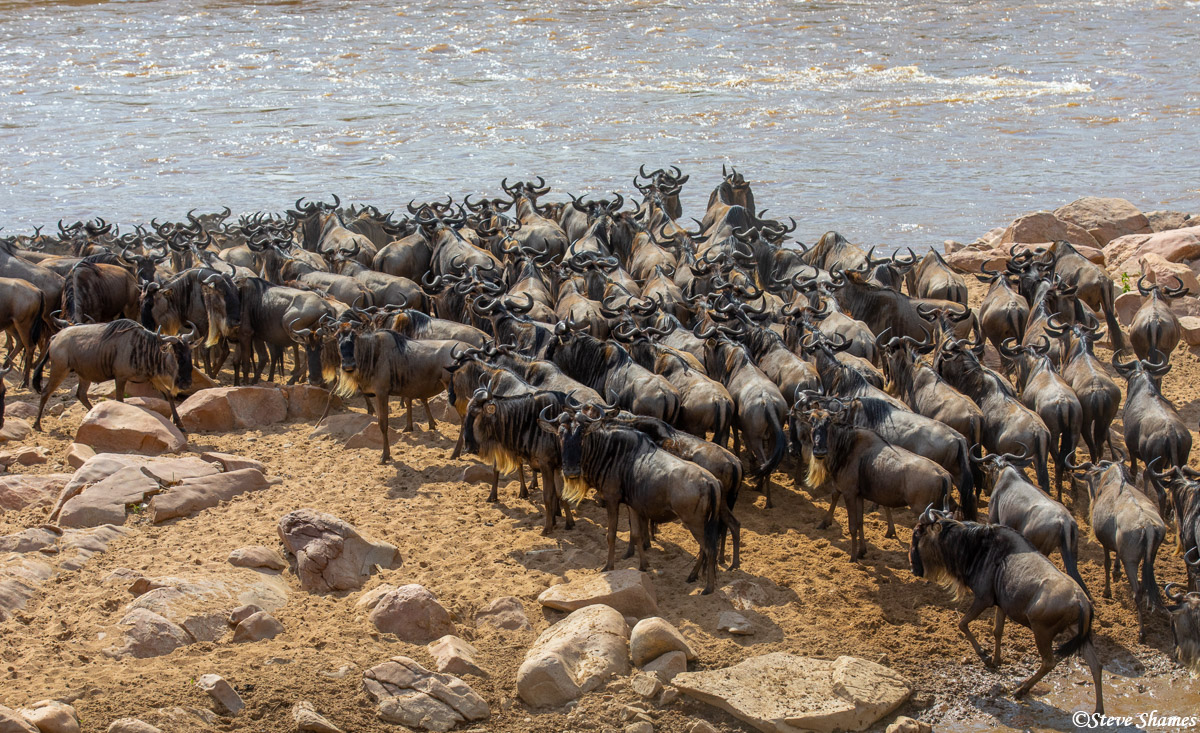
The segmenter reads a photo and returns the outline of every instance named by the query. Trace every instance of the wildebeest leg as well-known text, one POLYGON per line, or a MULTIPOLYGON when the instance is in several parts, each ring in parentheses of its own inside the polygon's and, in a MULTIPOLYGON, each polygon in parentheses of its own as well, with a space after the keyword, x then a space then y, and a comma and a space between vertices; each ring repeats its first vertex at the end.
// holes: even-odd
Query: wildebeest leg
POLYGON ((520 487, 519 492, 519 498, 528 498, 528 492, 525 481, 524 468, 524 464, 518 462, 518 475, 520 487))
POLYGON ((80 402, 90 411, 93 407, 93 405, 89 399, 87 393, 90 386, 91 382, 81 379, 79 379, 76 395, 80 402))
POLYGON ((114 399, 119 402, 123 402, 125 395, 126 380, 122 379, 114 379, 114 399))
POLYGON ((885 535, 886 538, 893 538, 897 537, 895 529, 892 512, 891 508, 884 507, 884 511, 886 519, 888 525, 888 529, 885 535))
POLYGON ((543 472, 543 494, 549 489, 555 497, 556 506, 561 506, 565 516, 565 528, 569 530, 574 528, 575 524, 569 503, 562 500, 563 479, 560 472, 551 472, 549 479, 545 478, 545 472, 543 472))
POLYGON ((1080 654, 1084 659, 1092 673, 1095 690, 1096 700, 1095 713, 1104 713, 1103 703, 1102 682, 1102 668, 1092 641, 1089 638, 1080 648, 1080 654))
POLYGON ((1138 624, 1139 628, 1138 639, 1139 643, 1144 642, 1145 638, 1145 620, 1144 596, 1146 589, 1139 584, 1138 577, 1137 558, 1131 560, 1122 560, 1126 576, 1131 588, 1138 617, 1138 624))
POLYGON ((959 622, 958 626, 961 631, 985 665, 989 667, 993 666, 993 662, 984 651, 971 631, 969 626, 970 622, 974 620, 985 610, 990 606, 987 602, 976 598, 970 607, 959 622))
POLYGON ((637 515, 631 508, 629 511, 629 521, 630 533, 629 542, 625 553, 622 557, 623 561, 633 556, 635 552, 634 542, 640 542, 641 532, 635 532, 635 523, 637 520, 637 515))
POLYGON ((771 475, 769 471, 760 478, 759 489, 765 496, 766 500, 765 504, 766 508, 773 508, 773 502, 771 496, 771 475))
POLYGON ((605 571, 612 571, 615 565, 615 555, 618 525, 620 501, 615 497, 608 502, 607 510, 608 520, 608 530, 607 535, 608 547, 607 562, 603 569, 605 571))
POLYGON ((859 528, 862 522, 862 501, 856 496, 847 496, 846 501, 848 512, 848 523, 850 539, 850 558, 852 562, 857 562, 860 556, 859 539, 859 528))
POLYGON ((645 573, 648 569, 648 561, 646 555, 646 550, 643 540, 649 530, 649 522, 631 509, 630 514, 631 533, 630 542, 631 547, 636 547, 639 560, 639 570, 645 573))
POLYGON ((544 527, 542 533, 543 536, 549 536, 552 532, 556 524, 556 516, 558 512, 559 497, 552 492, 543 492, 544 527))
POLYGON ((404 400, 406 407, 406 419, 407 417, 405 432, 413 432, 414 429, 412 413, 413 412, 412 401, 411 399, 406 399, 404 400))
POLYGON ((461 454, 464 443, 464 433, 461 429, 454 448, 450 457, 452 460, 458 458, 461 454))
POLYGON ((537 469, 531 465, 531 473, 529 487, 530 491, 535 491, 538 489, 539 483, 538 477, 539 473, 537 469))
POLYGON ((1014 691, 1014 697, 1021 697, 1027 694, 1035 684, 1039 681, 1056 666, 1057 660, 1053 652, 1052 644, 1053 640, 1052 632, 1042 627, 1035 632, 1035 641, 1042 663, 1038 670, 1014 691))
POLYGON ((835 486, 831 493, 830 506, 825 518, 818 524, 818 529, 824 529, 830 527, 832 524, 835 510, 841 495, 835 486))
MULTIPOLYGON (((734 570, 740 567, 740 522, 736 518, 728 507, 722 507, 720 511, 726 528, 732 537, 732 562, 729 566, 729 570, 734 570)), ((724 543, 725 539, 724 532, 722 532, 721 546, 721 558, 724 559, 724 543)))
POLYGON ((427 400, 422 398, 421 403, 422 401, 429 423, 430 432, 436 431, 436 423, 427 400))
POLYGON ((992 662, 994 667, 1000 667, 1002 656, 1001 647, 1001 643, 1006 617, 1005 612, 997 605, 994 627, 994 650, 992 662))
POLYGON ((375 413, 374 406, 370 396, 364 393, 363 396, 366 407, 367 415, 374 415, 375 413))
POLYGON ((390 460, 390 453, 388 419, 388 394, 383 389, 382 394, 376 395, 378 414, 378 420, 383 442, 381 464, 387 464, 390 460))
POLYGON ((41 421, 45 406, 49 398, 61 384, 69 372, 69 369, 64 365, 52 363, 47 383, 45 384, 40 398, 38 414, 34 424, 34 430, 42 431, 41 421))
POLYGON ((1105 581, 1104 589, 1102 593, 1103 597, 1107 599, 1111 598, 1111 584, 1110 580, 1112 571, 1111 554, 1106 548, 1103 552, 1104 559, 1105 581))
POLYGON ((175 399, 173 395, 166 392, 161 392, 169 405, 172 419, 173 422, 180 431, 186 433, 186 431, 177 412, 175 399))
POLYGON ((494 503, 498 501, 498 484, 499 474, 495 462, 493 462, 493 474, 492 487, 488 497, 487 497, 486 501, 490 503, 494 503))

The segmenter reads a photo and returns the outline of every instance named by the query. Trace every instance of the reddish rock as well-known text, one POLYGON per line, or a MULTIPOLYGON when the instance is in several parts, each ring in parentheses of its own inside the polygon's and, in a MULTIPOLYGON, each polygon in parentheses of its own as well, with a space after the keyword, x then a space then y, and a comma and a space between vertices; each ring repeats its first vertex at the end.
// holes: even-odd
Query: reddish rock
POLYGON ((53 474, 36 476, 26 474, 0 476, 0 513, 19 510, 31 505, 37 506, 50 504, 71 478, 71 474, 53 474))
POLYGON ((38 729, 26 720, 17 711, 0 704, 0 733, 39 733, 38 729))
POLYGON ((0 444, 8 442, 25 440, 33 433, 31 422, 17 417, 10 417, 6 416, 4 425, 0 430, 0 444))
POLYGON ((199 391, 187 399, 179 408, 180 418, 187 429, 198 432, 227 432, 237 428, 242 429, 266 426, 285 420, 288 415, 288 403, 283 391, 275 387, 219 387, 199 391))
POLYGON ((1200 346, 1200 318, 1191 316, 1184 316, 1179 319, 1182 330, 1182 337, 1189 347, 1193 347, 1200 346))
POLYGON ((1152 230, 1157 233, 1171 230, 1184 228, 1195 225, 1195 219, 1189 214, 1182 212, 1159 210, 1144 213, 1152 230))
MULTIPOLYGON (((373 449, 381 449, 383 445, 381 432, 378 423, 373 420, 370 424, 348 439, 343 446, 347 449, 359 449, 364 448, 373 449)), ((393 420, 389 427, 388 433, 389 445, 394 445, 400 438, 400 432, 390 426, 397 423, 393 420)))
POLYGON ((1130 261, 1137 262, 1142 255, 1155 254, 1170 262, 1182 262, 1200 258, 1200 225, 1187 228, 1172 230, 1154 234, 1141 234, 1125 236, 1112 240, 1103 248, 1110 273, 1126 269, 1125 264, 1130 261))
POLYGON ((10 402, 5 405, 4 414, 6 418, 18 418, 24 420, 31 421, 35 419, 37 414, 37 405, 27 402, 10 402))
POLYGON ((1141 306, 1143 300, 1140 294, 1135 290, 1129 290, 1131 291, 1119 293, 1114 302, 1114 306, 1117 313, 1118 320, 1120 324, 1127 327, 1131 324, 1134 316, 1141 306))
POLYGON ((508 630, 528 630, 532 629, 520 600, 511 596, 506 596, 495 599, 486 607, 475 614, 475 621, 477 625, 486 625, 508 630))
POLYGON ((120 525, 125 522, 127 506, 140 504, 161 489, 158 482, 144 473, 140 467, 131 466, 122 469, 102 480, 85 488, 79 493, 65 502, 58 516, 58 523, 64 527, 94 527, 107 524, 120 525))
POLYGON ((235 549, 228 557, 228 562, 236 567, 259 568, 281 571, 287 568, 287 564, 281 556, 273 549, 259 545, 235 549))
POLYGON ((478 664, 476 660, 479 651, 470 644, 457 636, 446 635, 431 643, 427 647, 430 654, 434 659, 437 671, 458 676, 469 674, 484 677, 489 676, 478 664))
POLYGON ((200 458, 205 461, 212 463, 218 463, 224 471, 235 471, 248 468, 254 468, 265 474, 267 473, 266 465, 261 462, 253 459, 240 456, 217 452, 205 452, 200 454, 200 458))
POLYGON ((153 459, 145 463, 142 467, 143 472, 165 486, 171 486, 190 479, 213 475, 219 473, 218 469, 212 464, 194 456, 184 456, 182 457, 153 459))
POLYGON ((230 614, 228 620, 228 624, 235 627, 255 614, 264 612, 259 606, 252 604, 248 604, 234 609, 230 614))
POLYGON ((1089 197, 1081 198, 1055 210, 1054 215, 1062 221, 1077 225, 1085 230, 1102 246, 1119 237, 1131 234, 1149 233, 1152 231, 1146 216, 1132 204, 1126 200, 1118 198, 1089 197))
MULTIPOLYGON (((1185 264, 1168 261, 1158 254, 1141 254, 1138 269, 1129 276, 1134 280, 1136 272, 1144 272, 1149 282, 1170 287, 1176 287, 1181 284, 1187 288, 1189 293, 1200 294, 1200 284, 1195 273, 1185 264)), ((1123 269, 1127 269, 1132 261, 1128 261, 1123 269)))
POLYGON ((359 589, 369 576, 375 564, 389 568, 400 561, 399 552, 395 546, 382 542, 375 542, 359 534, 354 527, 334 516, 309 509, 300 509, 284 515, 279 521, 278 532, 288 550, 296 556, 296 571, 302 587, 311 592, 323 592, 359 589))
POLYGON ((494 471, 491 467, 480 464, 470 464, 464 468, 458 479, 462 482, 467 483, 490 482, 494 475, 494 471))
POLYGON ((6 451, 0 451, 0 465, 6 468, 15 464, 27 466, 45 464, 48 459, 47 449, 40 447, 25 446, 6 451))
POLYGON ((286 386, 287 410, 287 420, 305 420, 318 419, 328 411, 332 412, 342 409, 342 401, 336 396, 331 396, 329 390, 304 384, 286 386))
POLYGON ((233 642, 238 643, 254 642, 273 638, 284 632, 284 627, 277 619, 265 612, 259 612, 251 615, 239 623, 234 631, 233 642))
POLYGON ((1004 266, 1008 259, 1008 254, 1002 250, 983 250, 965 249, 946 256, 945 260, 951 267, 961 272, 970 273, 980 273, 985 266, 989 269, 996 269, 1004 266))
POLYGON ((398 588, 381 597, 369 616, 372 623, 382 632, 394 634, 402 640, 413 643, 423 643, 455 632, 455 628, 449 614, 428 589, 416 584, 409 584, 398 588))
POLYGON ((20 711, 24 718, 31 723, 42 733, 79 733, 80 727, 78 714, 72 706, 53 700, 43 700, 35 703, 29 708, 20 711))
POLYGON ((164 399, 157 397, 130 397, 125 400, 125 403, 156 413, 164 417, 169 419, 171 415, 169 403, 164 399))
POLYGON ((237 471, 187 479, 165 493, 154 497, 149 506, 152 522, 158 523, 177 517, 186 516, 211 507, 247 492, 263 490, 271 484, 258 469, 244 469, 237 471))
POLYGON ((1061 220, 1050 212, 1040 211, 1021 216, 1012 222, 1001 237, 1000 245, 1005 248, 1014 243, 1049 243, 1061 240, 1067 241, 1073 245, 1097 248, 1098 244, 1095 238, 1085 229, 1075 224, 1061 220))
POLYGON ((86 444, 98 452, 131 453, 146 455, 159 455, 165 453, 178 453, 186 448, 186 438, 170 421, 155 413, 148 412, 140 408, 114 401, 107 401, 96 405, 85 417, 76 434, 75 442, 86 444))
POLYGON ((64 458, 66 463, 73 468, 78 468, 84 464, 87 460, 95 456, 96 452, 90 446, 79 443, 71 443, 64 458))

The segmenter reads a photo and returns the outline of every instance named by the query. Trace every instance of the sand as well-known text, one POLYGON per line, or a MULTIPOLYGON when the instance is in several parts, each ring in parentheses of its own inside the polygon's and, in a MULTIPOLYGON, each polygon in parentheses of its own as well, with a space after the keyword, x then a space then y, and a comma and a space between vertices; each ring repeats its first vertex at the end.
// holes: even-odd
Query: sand
MULTIPOLYGON (((625 680, 615 680, 568 710, 530 711, 515 697, 515 673, 531 640, 563 614, 540 609, 535 597, 550 584, 598 572, 605 555, 604 511, 586 500, 574 530, 541 537, 540 492, 519 501, 516 480, 502 482, 499 503, 486 504, 487 486, 457 480, 471 458, 449 461, 458 428, 445 422, 433 433, 421 422, 394 447, 395 464, 380 466, 378 450, 347 450, 327 439, 310 439, 311 421, 295 421, 260 430, 190 436, 193 450, 220 450, 262 460, 282 483, 195 515, 153 527, 145 516, 130 515, 131 532, 81 570, 49 581, 18 616, 0 625, 0 702, 13 708, 46 698, 69 699, 80 713, 85 731, 104 730, 111 720, 128 715, 159 722, 155 708, 212 706, 193 681, 206 672, 224 676, 248 705, 243 714, 217 722, 219 730, 276 731, 292 729, 290 706, 304 699, 347 731, 401 730, 379 721, 361 686, 362 671, 399 653, 432 667, 426 648, 379 634, 355 605, 359 592, 314 595, 301 590, 293 573, 285 571, 291 598, 276 614, 286 632, 272 640, 249 644, 199 643, 151 660, 113 660, 104 655, 131 597, 123 585, 100 582, 116 568, 129 568, 148 575, 220 575, 230 570, 225 558, 234 548, 256 544, 282 548, 275 527, 281 515, 304 506, 331 513, 400 548, 403 563, 372 576, 365 585, 418 583, 430 588, 456 617, 460 634, 478 648, 488 679, 466 678, 491 706, 493 715, 480 728, 497 731, 620 730, 620 708, 636 701, 625 680), (535 630, 510 632, 473 627, 473 612, 505 594, 521 598, 535 630)), ((737 572, 719 571, 718 585, 741 579, 762 586, 767 603, 744 613, 756 628, 753 637, 732 637, 716 630, 718 614, 732 607, 722 595, 700 596, 700 585, 684 583, 697 548, 681 525, 664 526, 649 557, 661 614, 680 629, 699 654, 693 669, 722 668, 754 655, 783 651, 829 658, 847 653, 887 664, 913 679, 917 691, 901 712, 952 728, 970 724, 996 725, 992 716, 1013 703, 986 699, 997 683, 1011 688, 1037 665, 1030 631, 1008 624, 1005 665, 999 674, 983 669, 956 628, 966 601, 956 603, 943 589, 910 574, 906 554, 913 514, 897 512, 899 539, 887 539, 881 514, 866 518, 867 558, 860 566, 849 562, 845 510, 839 508, 834 527, 816 529, 828 497, 815 497, 792 479, 796 466, 789 458, 776 474, 775 507, 767 511, 761 494, 745 489, 735 511, 743 527, 743 566, 737 572)), ((1081 527, 1080 570, 1096 597, 1098 648, 1106 665, 1145 670, 1146 678, 1179 679, 1179 672, 1167 658, 1171 634, 1164 615, 1154 618, 1145 644, 1138 644, 1136 616, 1125 578, 1114 584, 1113 599, 1100 598, 1103 579, 1101 551, 1077 510, 1081 527)), ((1163 387, 1190 426, 1200 417, 1200 359, 1179 349, 1163 387)), ((60 464, 84 411, 74 404, 23 443, 48 448, 50 464, 11 470, 38 473, 69 470, 60 464)), ((666 708, 650 706, 657 731, 686 731, 695 719, 708 719, 722 730, 744 730, 737 720, 683 697, 666 708)), ((47 508, 0 514, 0 535, 43 523, 47 508)), ((1082 665, 1063 662, 1033 694, 1087 679, 1082 665)), ((1158 580, 1184 582, 1183 562, 1168 543, 1159 554, 1158 580)), ((990 641, 990 611, 973 628, 990 641)), ((33 400, 29 391, 12 388, 8 401, 33 400)), ((54 401, 73 401, 73 388, 60 390, 54 401)), ((362 412, 361 399, 347 409, 362 412)))

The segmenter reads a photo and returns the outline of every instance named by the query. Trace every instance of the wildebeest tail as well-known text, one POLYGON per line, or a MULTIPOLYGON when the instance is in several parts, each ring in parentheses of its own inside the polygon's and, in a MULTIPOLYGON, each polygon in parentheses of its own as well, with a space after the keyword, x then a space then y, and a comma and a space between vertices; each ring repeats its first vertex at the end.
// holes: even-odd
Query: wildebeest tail
POLYGON ((1101 288, 1101 303, 1108 329, 1108 334, 1114 351, 1119 351, 1125 348, 1125 339, 1116 316, 1114 286, 1110 281, 1107 286, 1101 288))
POLYGON ((774 443, 772 452, 761 467, 755 470, 755 476, 760 477, 769 475, 778 465, 781 461, 786 447, 786 440, 779 417, 774 410, 768 410, 768 417, 774 443))
POLYGON ((1091 596, 1078 570, 1076 557, 1077 549, 1077 531, 1073 525, 1063 536, 1060 550, 1066 572, 1091 599, 1091 596))
POLYGON ((34 350, 40 341, 45 320, 45 297, 43 293, 39 298, 39 304, 37 313, 30 329, 30 339, 31 343, 30 354, 32 356, 34 350))
POLYGON ((717 562, 720 539, 725 534, 726 526, 722 518, 722 508, 720 504, 720 493, 716 487, 715 479, 709 486, 710 502, 709 510, 704 525, 704 546, 703 550, 707 555, 708 562, 715 564, 717 562))
POLYGON ((1153 564, 1157 547, 1162 542, 1150 528, 1143 528, 1144 540, 1142 563, 1142 582, 1144 591, 1147 595, 1147 599, 1150 607, 1160 609, 1164 607, 1162 597, 1155 577, 1153 564))
POLYGON ((1049 453, 1048 439, 1044 434, 1038 438, 1035 456, 1036 472, 1039 486, 1048 494, 1050 493, 1050 482, 1048 470, 1048 451, 1049 453))
POLYGON ((1060 657, 1067 657, 1079 652, 1087 644, 1091 642, 1092 632, 1093 609, 1090 603, 1079 603, 1079 629, 1076 635, 1062 644, 1055 650, 1060 657))
POLYGON ((42 390, 42 380, 44 367, 49 358, 50 353, 50 349, 46 348, 41 357, 36 364, 32 382, 33 388, 36 393, 41 394, 42 390))

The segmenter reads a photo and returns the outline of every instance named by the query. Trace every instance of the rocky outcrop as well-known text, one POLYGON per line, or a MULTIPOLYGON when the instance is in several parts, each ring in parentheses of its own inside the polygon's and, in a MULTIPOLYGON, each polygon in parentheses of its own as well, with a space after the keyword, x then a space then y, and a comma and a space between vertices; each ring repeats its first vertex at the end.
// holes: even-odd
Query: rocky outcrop
POLYGON ((152 498, 149 505, 151 522, 158 523, 174 518, 189 515, 231 499, 244 493, 263 490, 271 484, 258 469, 247 468, 235 471, 188 479, 164 493, 152 498))
POLYGON ((19 611, 41 586, 60 573, 78 571, 95 555, 105 551, 110 543, 128 531, 120 527, 108 526, 79 530, 70 529, 66 530, 50 525, 44 525, 0 538, 0 542, 8 552, 23 553, 9 558, 0 558, 0 621, 6 620, 19 611))
POLYGON ((1148 211, 1145 214, 1151 229, 1155 233, 1195 226, 1196 219, 1193 215, 1182 212, 1164 210, 1148 211))
POLYGON ((96 452, 131 453, 146 455, 158 455, 166 453, 178 453, 186 448, 187 442, 183 434, 167 419, 155 413, 133 406, 114 401, 106 401, 98 404, 86 415, 76 434, 75 442, 91 446, 96 452))
POLYGON ((832 732, 863 730, 893 711, 908 698, 912 688, 905 679, 887 667, 857 658, 844 656, 831 661, 778 652, 748 659, 732 667, 719 670, 678 674, 671 683, 687 695, 722 709, 761 731, 792 733, 803 730, 832 732))
POLYGON ((236 429, 258 428, 284 421, 288 416, 288 401, 282 389, 272 386, 244 386, 240 387, 220 387, 198 391, 180 405, 178 411, 185 428, 192 432, 226 432, 236 429))
POLYGON ((1119 198, 1104 198, 1087 196, 1055 209, 1054 214, 1058 219, 1086 230, 1096 241, 1102 247, 1114 239, 1126 235, 1152 232, 1148 218, 1130 202, 1119 198))
POLYGON ((0 514, 6 511, 17 511, 29 506, 49 505, 71 478, 71 474, 52 474, 37 476, 25 474, 0 476, 0 514))
POLYGON ((384 721, 425 730, 444 732, 464 723, 485 720, 490 716, 490 710, 486 702, 468 685, 457 677, 429 671, 408 657, 399 656, 369 669, 364 673, 363 687, 370 698, 377 704, 379 717, 384 721))
POLYGON ((286 547, 296 558, 297 574, 303 589, 313 592, 324 592, 359 589, 369 576, 374 565, 390 567, 399 562, 399 551, 391 544, 373 541, 360 535, 354 527, 334 516, 309 509, 302 509, 285 514, 279 521, 278 532, 286 547))
POLYGON ((1005 249, 1012 244, 1046 244, 1062 240, 1068 241, 1072 245, 1096 248, 1100 246, 1096 239, 1084 228, 1074 223, 1062 220, 1053 213, 1044 210, 1023 215, 1012 222, 1005 230, 1000 239, 999 246, 1005 249))
POLYGON ((337 396, 331 396, 329 390, 305 384, 288 385, 285 389, 287 401, 287 420, 310 420, 320 418, 327 410, 334 411, 342 409, 342 401, 337 396))
POLYGON ((1109 242, 1103 249, 1110 274, 1118 277, 1122 271, 1136 272, 1139 268, 1140 259, 1146 255, 1155 254, 1170 262, 1182 262, 1200 258, 1200 226, 1192 226, 1187 228, 1171 230, 1159 233, 1130 235, 1117 238, 1109 242))
POLYGON ((557 610, 572 611, 594 604, 603 604, 615 609, 623 615, 638 618, 656 615, 658 611, 654 587, 649 575, 634 569, 621 569, 584 577, 579 580, 552 586, 538 596, 538 602, 544 606, 557 610))
POLYGON ((382 596, 375 605, 369 616, 373 625, 382 632, 394 634, 402 640, 412 643, 423 643, 454 633, 455 628, 449 614, 431 591, 417 584, 409 584, 395 589, 382 596))
POLYGON ((606 605, 592 605, 575 611, 543 632, 529 650, 517 674, 517 688, 519 696, 531 707, 560 706, 595 688, 614 676, 623 676, 629 673, 629 629, 620 612, 606 605))
POLYGON ((128 506, 141 504, 161 490, 160 484, 142 471, 140 467, 127 466, 82 491, 64 504, 58 518, 59 523, 66 527, 91 527, 106 524, 120 525, 124 523, 128 506))

